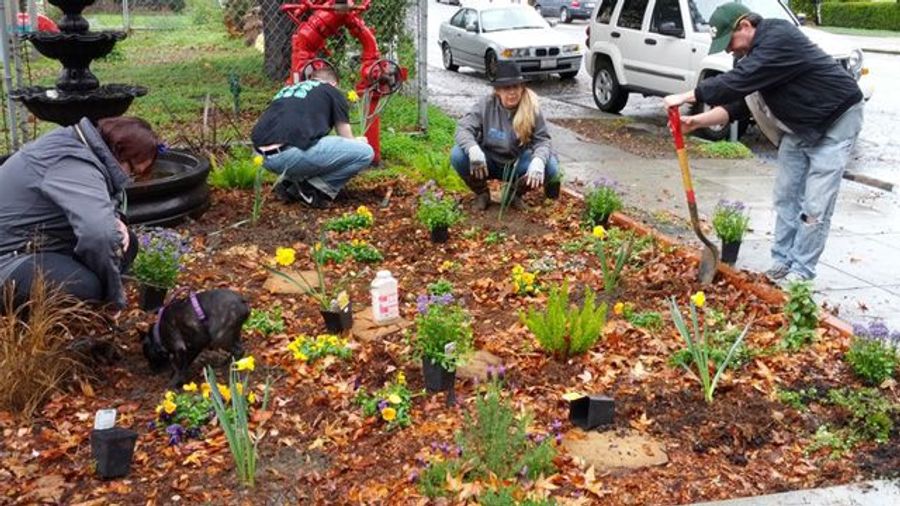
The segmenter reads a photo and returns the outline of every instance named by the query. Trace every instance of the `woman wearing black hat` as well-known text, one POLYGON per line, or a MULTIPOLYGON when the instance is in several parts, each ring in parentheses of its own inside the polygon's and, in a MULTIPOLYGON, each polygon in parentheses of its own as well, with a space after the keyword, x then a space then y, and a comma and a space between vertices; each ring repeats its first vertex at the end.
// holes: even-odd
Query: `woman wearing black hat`
MULTIPOLYGON (((503 179, 504 167, 514 167, 519 194, 542 186, 546 178, 553 178, 558 171, 558 160, 551 152, 550 136, 539 108, 536 94, 526 86, 517 66, 510 62, 501 62, 498 66, 496 79, 491 83, 495 91, 481 100, 459 122, 455 136, 456 143, 451 152, 451 164, 467 185, 476 195, 474 206, 477 210, 486 210, 490 204, 490 195, 487 185, 487 179, 503 179)), ((519 209, 526 207, 518 195, 510 205, 519 209)))

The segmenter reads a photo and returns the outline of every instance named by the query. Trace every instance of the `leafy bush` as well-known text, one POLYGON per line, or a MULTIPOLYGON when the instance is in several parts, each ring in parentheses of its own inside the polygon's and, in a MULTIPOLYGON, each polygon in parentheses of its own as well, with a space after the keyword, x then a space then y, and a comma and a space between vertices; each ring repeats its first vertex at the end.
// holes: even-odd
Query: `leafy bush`
POLYGON ((830 390, 827 397, 830 403, 846 410, 849 416, 848 423, 849 428, 860 438, 880 443, 885 443, 889 440, 893 425, 893 419, 899 407, 887 399, 875 388, 864 388, 855 390, 847 388, 830 390))
POLYGON ((263 170, 261 166, 262 162, 261 157, 254 156, 250 150, 245 148, 235 148, 225 157, 221 164, 215 156, 210 157, 211 169, 208 180, 210 185, 217 188, 230 189, 250 189, 254 188, 258 173, 263 170))
POLYGON ((140 246, 139 251, 130 269, 131 273, 141 284, 169 290, 174 287, 182 266, 182 257, 187 253, 187 247, 180 235, 173 230, 161 228, 148 228, 138 234, 140 246))
POLYGON ((789 390, 783 390, 779 389, 777 392, 777 397, 779 401, 799 411, 804 411, 810 402, 819 398, 819 393, 815 387, 811 387, 795 391, 789 390))
POLYGON ((788 298, 784 307, 784 313, 787 320, 787 327, 783 329, 783 336, 782 345, 789 350, 796 350, 813 341, 816 335, 815 331, 818 325, 818 313, 819 309, 812 296, 812 284, 807 281, 797 281, 788 285, 788 298))
POLYGON ((453 286, 451 282, 443 278, 427 285, 427 293, 434 296, 451 295, 453 291, 453 286))
POLYGON ((283 332, 285 328, 281 306, 275 306, 269 311, 252 308, 250 315, 243 325, 244 331, 255 331, 267 337, 267 336, 283 332))
POLYGON ((352 230, 370 228, 374 222, 374 218, 372 212, 365 206, 359 206, 354 213, 345 213, 339 217, 333 218, 326 221, 323 227, 325 231, 331 231, 342 232, 352 230))
POLYGON ((747 146, 740 142, 722 141, 695 144, 695 148, 701 157, 721 159, 747 159, 753 156, 752 152, 747 146))
POLYGON ((445 370, 454 371, 460 360, 472 348, 472 334, 470 317, 464 309, 455 303, 452 295, 446 294, 438 296, 420 295, 417 302, 418 315, 416 317, 416 338, 413 344, 416 355, 428 359, 434 363, 440 364, 445 370))
POLYGON ((874 385, 879 385, 893 376, 898 364, 898 353, 896 348, 883 342, 863 337, 856 337, 844 358, 851 366, 856 375, 868 383, 874 385))
POLYGON ((895 31, 900 30, 900 3, 892 2, 854 2, 850 3, 826 2, 821 5, 821 20, 823 25, 856 28, 890 30, 895 31))
POLYGON ((570 305, 568 281, 560 286, 551 287, 546 310, 540 312, 532 308, 526 313, 520 313, 520 318, 535 336, 540 346, 558 358, 564 360, 573 355, 583 353, 592 347, 601 336, 606 323, 607 307, 605 303, 596 306, 594 292, 587 287, 582 305, 570 305))
POLYGON ((713 226, 717 236, 725 243, 736 242, 740 242, 747 230, 749 222, 749 217, 744 214, 745 205, 739 201, 734 201, 720 200, 717 204, 714 210, 712 220, 713 226))
POLYGON ((598 225, 609 217, 612 213, 621 209, 623 205, 619 185, 614 181, 603 178, 593 183, 592 189, 587 192, 584 197, 587 219, 591 225, 598 225))
POLYGON ((419 201, 417 209, 417 218, 424 226, 430 230, 441 227, 451 227, 462 219, 462 214, 455 199, 435 188, 432 181, 420 188, 419 195, 419 201))

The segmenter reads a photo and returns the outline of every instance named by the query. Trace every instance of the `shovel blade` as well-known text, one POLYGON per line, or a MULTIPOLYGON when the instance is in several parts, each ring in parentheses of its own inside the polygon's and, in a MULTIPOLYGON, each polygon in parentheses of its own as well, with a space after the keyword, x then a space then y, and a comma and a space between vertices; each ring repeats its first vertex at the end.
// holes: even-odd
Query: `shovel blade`
POLYGON ((717 271, 717 269, 719 254, 716 247, 712 245, 708 245, 701 251, 701 259, 699 267, 699 282, 704 285, 712 283, 717 271))

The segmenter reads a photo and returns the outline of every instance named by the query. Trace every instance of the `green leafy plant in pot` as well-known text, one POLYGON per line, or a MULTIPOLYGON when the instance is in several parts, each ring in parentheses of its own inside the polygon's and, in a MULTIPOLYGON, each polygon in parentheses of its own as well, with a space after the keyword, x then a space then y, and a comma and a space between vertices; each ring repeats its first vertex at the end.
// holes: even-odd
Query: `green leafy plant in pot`
POLYGON ((139 250, 131 267, 130 271, 140 285, 140 305, 143 310, 152 311, 163 305, 167 292, 175 286, 182 267, 182 260, 188 249, 183 238, 174 230, 159 228, 148 228, 138 233, 139 243, 139 250))
POLYGON ((415 354, 422 358, 426 389, 430 392, 451 391, 455 380, 456 367, 472 347, 472 334, 470 318, 467 312, 455 302, 452 294, 436 295, 423 295, 417 298, 416 337, 413 345, 415 354))
POLYGON ((602 178, 594 182, 591 189, 584 196, 586 219, 591 226, 600 225, 606 227, 608 226, 609 218, 613 212, 620 210, 623 206, 620 187, 618 183, 612 180, 606 178, 602 178))
POLYGON ((749 218, 745 213, 746 208, 743 202, 737 201, 720 200, 715 207, 712 220, 714 229, 722 244, 721 260, 725 263, 732 265, 736 262, 743 237, 748 228, 749 218))
POLYGON ((456 201, 451 197, 443 194, 433 181, 430 181, 419 190, 419 199, 416 218, 430 231, 432 242, 439 243, 447 242, 449 236, 449 228, 460 221, 463 217, 456 201))
POLYGON ((563 176, 563 172, 559 169, 553 176, 549 177, 545 180, 544 190, 546 198, 554 200, 558 199, 560 195, 563 176))

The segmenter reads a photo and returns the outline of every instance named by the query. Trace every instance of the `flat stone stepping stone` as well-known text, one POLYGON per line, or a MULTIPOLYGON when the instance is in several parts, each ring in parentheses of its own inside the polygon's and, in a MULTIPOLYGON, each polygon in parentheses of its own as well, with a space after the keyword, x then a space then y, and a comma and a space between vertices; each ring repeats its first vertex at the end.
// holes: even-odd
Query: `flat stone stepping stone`
POLYGON ((623 432, 612 431, 598 432, 594 431, 586 432, 576 428, 568 432, 564 436, 562 445, 570 455, 580 458, 588 465, 594 467, 597 472, 610 472, 614 474, 624 474, 641 468, 662 465, 669 461, 663 444, 647 436, 634 432, 623 432))
POLYGON ((297 284, 291 282, 281 276, 271 273, 264 283, 263 288, 273 294, 307 294, 307 289, 304 280, 312 287, 318 287, 318 276, 316 270, 298 271, 284 269, 282 272, 296 280, 297 284))
POLYGON ((371 307, 367 306, 361 310, 354 313, 352 334, 362 340, 374 340, 400 331, 412 325, 412 322, 404 319, 402 317, 394 319, 384 323, 376 323, 373 318, 371 307))
POLYGON ((489 366, 497 367, 502 364, 502 359, 487 351, 482 350, 478 350, 471 355, 466 363, 457 367, 457 378, 483 381, 487 381, 487 370, 489 366))

